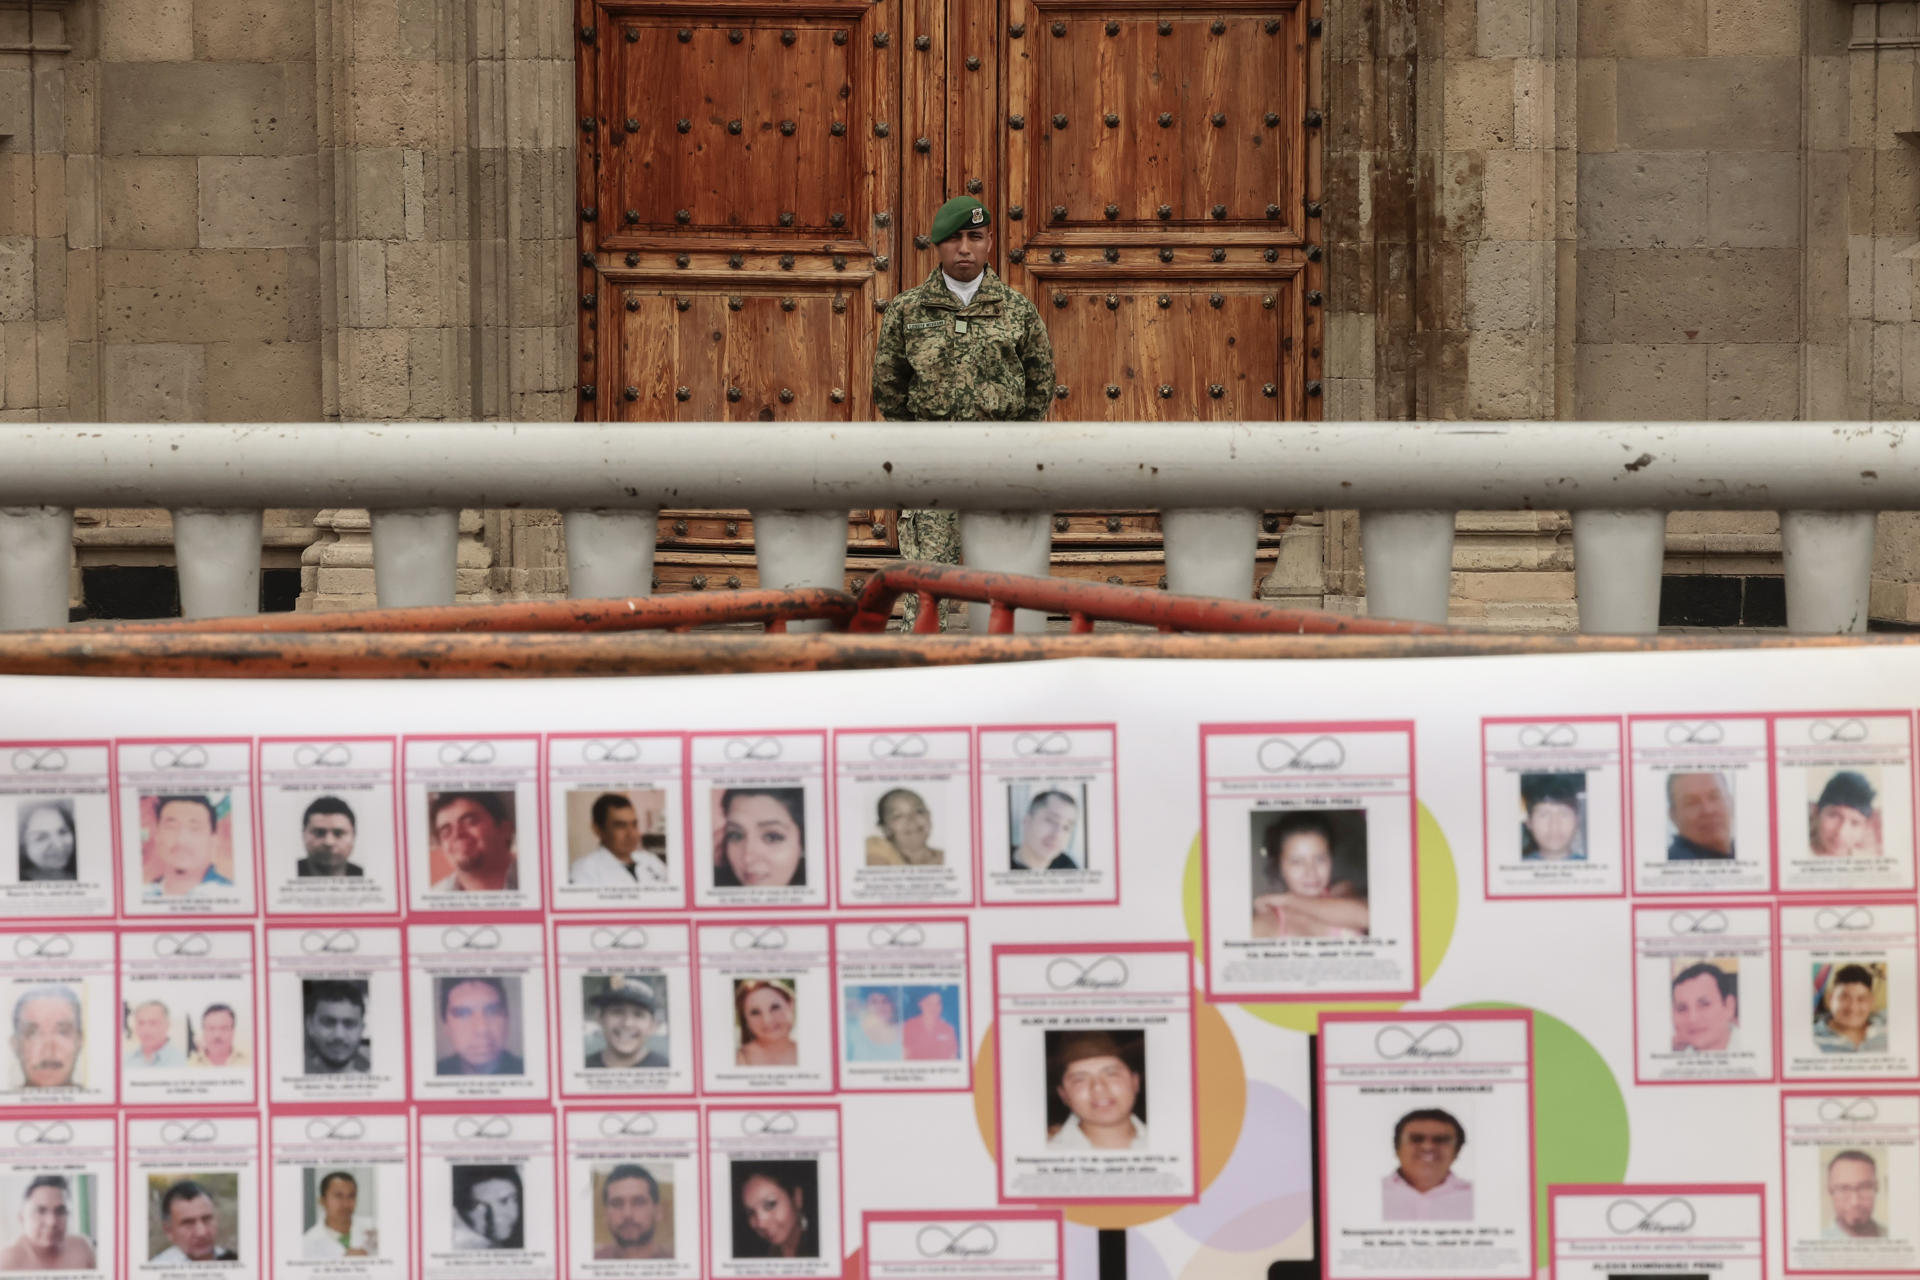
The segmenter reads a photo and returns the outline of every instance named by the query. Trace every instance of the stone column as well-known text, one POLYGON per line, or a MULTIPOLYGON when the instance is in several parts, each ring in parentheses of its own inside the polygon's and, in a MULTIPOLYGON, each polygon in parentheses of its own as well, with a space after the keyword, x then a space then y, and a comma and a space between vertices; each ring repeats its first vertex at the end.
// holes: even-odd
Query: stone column
POLYGON ((53 421, 70 418, 67 201, 69 11, 62 0, 0 0, 0 421, 53 421))

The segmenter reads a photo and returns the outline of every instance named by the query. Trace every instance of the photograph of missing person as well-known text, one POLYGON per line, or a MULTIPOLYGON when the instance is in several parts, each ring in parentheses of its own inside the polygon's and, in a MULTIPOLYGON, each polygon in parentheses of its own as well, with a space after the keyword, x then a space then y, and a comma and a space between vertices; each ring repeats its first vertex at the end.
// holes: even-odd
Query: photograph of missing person
POLYGON ((234 855, 231 826, 231 794, 223 792, 180 794, 142 794, 140 801, 143 897, 150 900, 230 896, 234 889, 234 855))
POLYGON ((222 1001, 211 1002, 201 1009, 177 1009, 158 997, 130 1000, 123 1005, 123 1066, 130 1071, 192 1067, 215 1069, 239 1069, 250 1065, 248 1038, 243 1032, 235 1005, 222 1001))
POLYGON ((451 1169, 451 1194, 453 1214, 451 1248, 458 1251, 487 1250, 516 1250, 524 1247, 523 1204, 523 1184, 519 1168, 510 1164, 452 1164, 451 1169))
POLYGON ((718 887, 771 887, 807 885, 807 851, 805 845, 805 792, 801 787, 732 787, 714 790, 714 884, 718 887))
POLYGON ((1150 1151, 1145 1071, 1146 1041, 1144 1028, 1112 1028, 1094 1030, 1047 1030, 1044 1034, 1048 1072, 1046 1110, 1048 1152, 1100 1150, 1150 1151))
POLYGON ((1886 1149, 1878 1147, 1828 1147, 1819 1150, 1819 1164, 1824 1180, 1820 1217, 1822 1240, 1833 1240, 1885 1238, 1888 1234, 1880 1201, 1887 1161, 1886 1149))
POLYGON ((901 1013, 901 990, 898 986, 876 985, 859 985, 846 988, 845 1052, 848 1061, 898 1061, 904 1057, 901 1013))
POLYGON ((1806 774, 1808 801, 1808 849, 1814 857, 1879 857, 1882 853, 1882 815, 1876 807, 1878 769, 1858 767, 1844 770, 1808 769, 1806 774))
POLYGON ((1370 920, 1367 884, 1366 810, 1314 810, 1256 810, 1250 813, 1252 897, 1251 937, 1258 939, 1283 938, 1356 938, 1368 936, 1370 920))
POLYGON ((655 787, 636 787, 623 790, 589 789, 569 791, 565 797, 568 856, 567 884, 586 887, 668 886, 671 882, 668 864, 667 794, 655 787))
POLYGON ((175 1265, 244 1260, 240 1251, 240 1178, 236 1172, 153 1173, 147 1177, 147 1258, 152 1264, 175 1265))
POLYGON ((79 984, 47 983, 14 986, 9 1042, 22 1092, 87 1087, 84 990, 79 984))
POLYGON ((0 1274, 51 1272, 91 1271, 100 1267, 94 1243, 99 1231, 95 1219, 102 1210, 93 1173, 43 1174, 0 1181, 0 1230, 10 1229, 0 1245, 0 1274))
POLYGON ((664 973, 589 975, 582 976, 583 1007, 587 1014, 584 1067, 589 1070, 667 1068, 670 1064, 670 1036, 667 1029, 667 985, 664 973))
POLYGON ((19 882, 74 882, 78 880, 77 839, 73 800, 67 798, 22 799, 19 806, 17 827, 18 876, 19 882))
POLYGON ((432 892, 511 892, 519 889, 515 792, 507 790, 428 792, 427 816, 430 856, 429 874, 432 892))
POLYGON ((1426 1107, 1405 1113, 1395 1124, 1392 1143, 1398 1166, 1382 1180, 1382 1219, 1389 1222, 1462 1222, 1474 1219, 1474 1196, 1472 1184, 1452 1171, 1466 1143, 1467 1135, 1462 1123, 1448 1110, 1426 1107))
POLYGON ((301 878, 364 878, 364 869, 353 860, 357 835, 357 817, 351 806, 339 797, 323 794, 308 804, 302 814, 301 838, 304 855, 296 864, 296 875, 301 878))
POLYGON ((1684 956, 1671 959, 1672 1050, 1679 1052, 1728 1052, 1744 1050, 1740 1034, 1738 988, 1738 956, 1703 957, 1684 956))
POLYGON ((674 1189, 670 1166, 654 1170, 638 1163, 594 1164, 591 1171, 594 1206, 593 1243, 595 1260, 653 1260, 674 1258, 674 1189))
POLYGON ((814 1208, 818 1200, 818 1166, 815 1160, 735 1160, 730 1165, 733 1211, 731 1241, 734 1259, 775 1258, 816 1258, 820 1256, 819 1232, 814 1208))
POLYGON ((845 1052, 847 1061, 954 1061, 959 1058, 958 1029, 959 986, 955 985, 851 985, 845 989, 845 1052))
POLYGON ((371 1048, 366 1017, 369 983, 366 979, 302 979, 304 1071, 307 1076, 368 1074, 371 1070, 371 1048))
POLYGON ((1586 827, 1587 777, 1586 772, 1523 772, 1519 778, 1519 794, 1522 809, 1520 843, 1523 862, 1585 861, 1588 856, 1586 827))
POLYGON ((309 1261, 329 1261, 346 1258, 370 1258, 379 1256, 377 1221, 379 1202, 375 1169, 361 1167, 343 1168, 322 1166, 301 1171, 305 1198, 300 1256, 309 1261))
POLYGON ((1086 784, 1077 782, 1009 783, 1008 806, 1011 869, 1015 871, 1076 871, 1087 867, 1086 784))
POLYGON ((945 852, 932 844, 934 825, 932 813, 921 793, 908 787, 894 787, 881 792, 876 803, 876 830, 865 840, 865 862, 868 867, 941 866, 945 864, 945 852))
POLYGON ((736 1066, 794 1066, 798 1064, 798 1045, 794 1037, 797 1020, 797 979, 790 977, 733 979, 736 1040, 736 1066))
POLYGON ((438 977, 434 978, 437 1010, 435 1074, 442 1077, 467 1075, 524 1076, 521 980, 518 975, 438 977))
POLYGON ((1729 861, 1735 858, 1734 826, 1735 804, 1732 778, 1725 772, 1709 771, 1705 772, 1671 772, 1666 775, 1668 862, 1695 861, 1729 861))
POLYGON ((1813 962, 1811 976, 1813 1042, 1822 1054, 1883 1053, 1888 1051, 1888 986, 1886 962, 1827 962, 1813 962))

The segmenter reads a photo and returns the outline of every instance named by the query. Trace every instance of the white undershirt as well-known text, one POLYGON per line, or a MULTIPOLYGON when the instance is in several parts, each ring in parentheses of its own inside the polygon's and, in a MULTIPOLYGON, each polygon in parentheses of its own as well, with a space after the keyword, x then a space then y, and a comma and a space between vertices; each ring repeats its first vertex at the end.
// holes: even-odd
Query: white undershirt
POLYGON ((963 306, 970 305, 984 278, 984 269, 969 282, 961 282, 942 270, 942 275, 945 285, 960 301, 963 306))

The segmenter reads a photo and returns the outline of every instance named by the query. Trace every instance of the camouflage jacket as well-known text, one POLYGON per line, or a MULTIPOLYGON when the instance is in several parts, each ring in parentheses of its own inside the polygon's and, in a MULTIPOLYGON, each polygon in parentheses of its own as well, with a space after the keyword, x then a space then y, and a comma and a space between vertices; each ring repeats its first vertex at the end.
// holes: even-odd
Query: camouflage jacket
POLYGON ((925 282, 896 296, 887 306, 880 327, 872 381, 874 403, 883 417, 890 420, 1040 420, 1046 416, 1054 391, 1054 362, 1047 332, 1035 305, 988 269, 971 303, 963 307, 946 286, 937 265, 925 282))

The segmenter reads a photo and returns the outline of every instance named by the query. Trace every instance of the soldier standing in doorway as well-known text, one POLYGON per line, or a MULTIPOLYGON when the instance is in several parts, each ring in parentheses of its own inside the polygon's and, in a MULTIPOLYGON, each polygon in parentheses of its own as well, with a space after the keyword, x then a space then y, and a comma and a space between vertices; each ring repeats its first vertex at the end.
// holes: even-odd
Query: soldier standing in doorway
MULTIPOLYGON (((940 262, 925 282, 898 295, 888 304, 879 331, 872 385, 875 406, 889 421, 1037 421, 1045 418, 1054 393, 1054 362, 1048 334, 1037 307, 989 269, 994 243, 990 212, 979 200, 962 196, 948 201, 935 213, 930 234, 940 262)), ((958 515, 950 511, 902 511, 899 524, 900 548, 905 558, 959 563, 958 515)))

